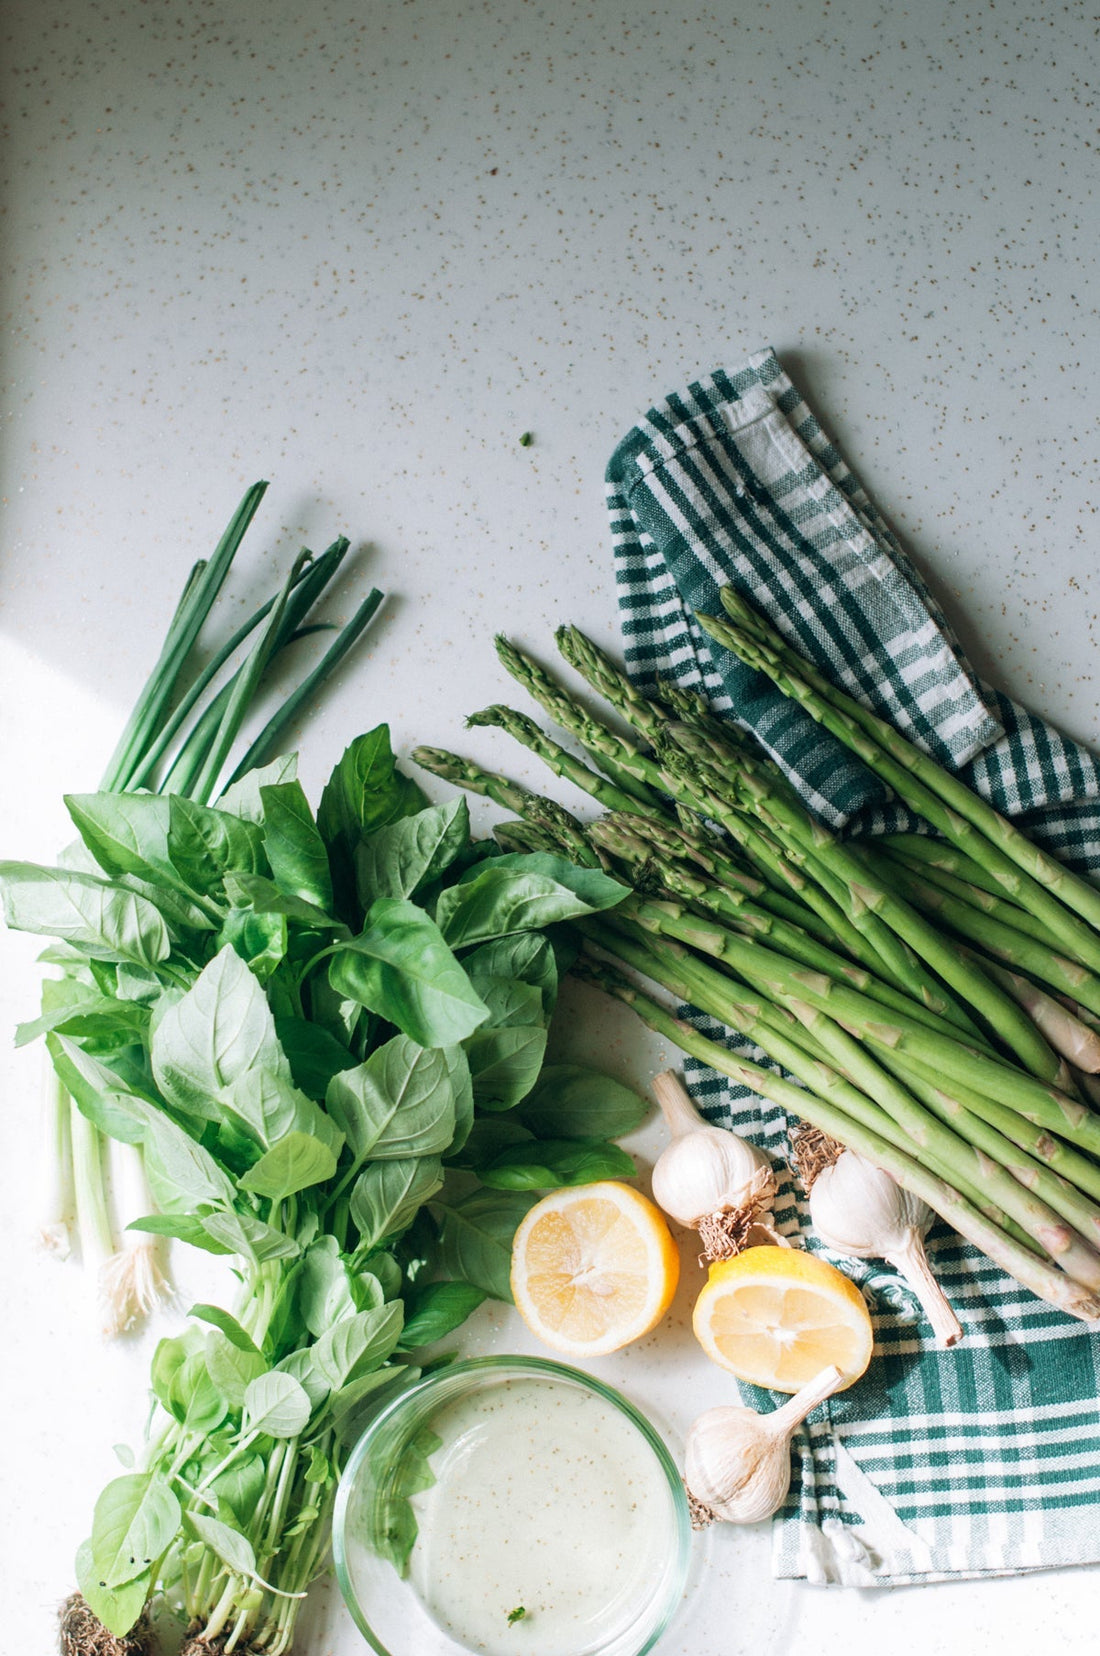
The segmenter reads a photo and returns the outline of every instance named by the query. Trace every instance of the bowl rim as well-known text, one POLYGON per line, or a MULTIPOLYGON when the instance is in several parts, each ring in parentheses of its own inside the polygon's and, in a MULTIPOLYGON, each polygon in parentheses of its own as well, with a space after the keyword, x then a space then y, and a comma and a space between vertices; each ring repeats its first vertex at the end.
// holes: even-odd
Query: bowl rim
POLYGON ((671 1493, 675 1527, 673 1545, 676 1556, 659 1617, 641 1644, 631 1650, 631 1656, 646 1656, 668 1627, 682 1599, 688 1578, 691 1556, 692 1527, 686 1490, 671 1452, 648 1418, 616 1388, 577 1367, 551 1359, 520 1354, 460 1358, 432 1371, 381 1406, 355 1442, 339 1479, 332 1519, 333 1564, 341 1596, 354 1621, 377 1656, 402 1656, 381 1643, 370 1627, 351 1582, 345 1546, 345 1529, 350 1496, 355 1477, 376 1434, 396 1415, 429 1392, 454 1379, 486 1377, 501 1370, 512 1370, 546 1380, 578 1384, 613 1405, 643 1437, 659 1464, 671 1493))

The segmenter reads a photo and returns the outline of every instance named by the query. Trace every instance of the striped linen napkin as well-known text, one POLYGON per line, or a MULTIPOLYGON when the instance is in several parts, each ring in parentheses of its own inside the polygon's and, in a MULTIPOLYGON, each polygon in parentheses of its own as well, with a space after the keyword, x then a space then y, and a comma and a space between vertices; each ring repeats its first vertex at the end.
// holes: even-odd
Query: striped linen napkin
MULTIPOLYGON (((714 706, 755 731, 817 813, 850 836, 917 826, 913 818, 809 716, 701 633, 691 612, 720 613, 717 587, 730 581, 754 601, 799 649, 1080 871, 1100 873, 1100 763, 974 675, 931 593, 769 349, 734 373, 718 372, 653 408, 617 447, 606 476, 628 670, 643 685, 661 675, 706 692, 714 706)), ((934 1267, 967 1332, 963 1345, 937 1351, 906 1286, 882 1263, 833 1259, 865 1289, 874 1311, 877 1359, 858 1385, 827 1403, 800 1436, 791 1495, 774 1524, 775 1573, 820 1582, 879 1585, 987 1575, 1100 1561, 1100 1337, 1037 1299, 938 1223, 928 1242, 934 1267)), ((785 1113, 688 1058, 685 1077, 706 1117, 746 1133, 784 1162, 790 1154, 785 1113)), ((776 1208, 781 1226, 815 1246, 800 1188, 788 1177, 776 1208)), ((713 1021, 691 1014, 700 1029, 737 1046, 713 1021)), ((771 1395, 745 1388, 751 1400, 768 1408, 771 1395)))

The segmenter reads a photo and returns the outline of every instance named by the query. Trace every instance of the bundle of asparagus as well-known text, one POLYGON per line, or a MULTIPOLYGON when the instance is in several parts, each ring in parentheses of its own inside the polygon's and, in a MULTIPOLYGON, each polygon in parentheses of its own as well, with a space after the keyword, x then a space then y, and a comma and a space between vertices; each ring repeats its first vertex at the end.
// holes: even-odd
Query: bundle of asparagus
POLYGON ((585 921, 584 974, 689 1053, 883 1167, 1034 1293, 1078 1319, 1100 1318, 1100 1117, 1089 1108, 1100 1077, 1100 892, 1045 854, 962 783, 804 661, 743 598, 725 588, 723 618, 698 617, 718 643, 765 672, 882 778, 932 832, 843 842, 811 814, 765 750, 690 692, 663 684, 647 697, 575 627, 558 630, 561 654, 625 721, 625 731, 604 722, 522 651, 498 639, 500 662, 582 750, 584 760, 511 707, 490 707, 467 722, 504 728, 607 813, 586 825, 560 805, 442 750, 420 747, 414 756, 424 768, 503 805, 520 819, 496 829, 509 849, 552 848, 628 879, 636 895, 612 914, 585 921), (761 1068, 703 1036, 620 969, 625 966, 748 1038, 786 1073, 761 1068))

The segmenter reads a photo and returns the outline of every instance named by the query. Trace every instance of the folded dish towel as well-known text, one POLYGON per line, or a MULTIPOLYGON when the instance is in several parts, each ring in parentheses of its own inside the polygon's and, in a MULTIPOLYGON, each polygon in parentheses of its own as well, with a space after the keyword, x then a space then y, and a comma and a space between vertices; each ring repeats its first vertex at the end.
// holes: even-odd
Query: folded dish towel
MULTIPOLYGON (((1078 869, 1100 875, 1100 763, 975 676, 935 601, 867 495, 768 350, 735 372, 718 372, 653 408, 619 445, 608 467, 608 495, 627 663, 640 684, 664 676, 708 693, 713 705, 755 731, 821 818, 855 836, 917 825, 845 751, 763 679, 706 639, 691 612, 720 613, 717 587, 730 581, 752 599, 804 653, 1078 869)), ((876 1361, 858 1385, 826 1404, 804 1434, 791 1497, 774 1525, 777 1575, 879 1586, 1100 1561, 1100 1337, 1035 1298, 939 1224, 929 1242, 935 1268, 966 1329, 966 1342, 950 1351, 935 1350, 899 1277, 877 1262, 835 1261, 864 1287, 876 1311, 876 1361)), ((686 1079, 708 1118, 744 1131, 785 1162, 789 1149, 785 1114, 688 1059, 686 1079)), ((800 1188, 786 1181, 777 1214, 789 1230, 808 1229, 800 1188)), ((709 1019, 693 1017, 714 1038, 727 1038, 709 1019)))

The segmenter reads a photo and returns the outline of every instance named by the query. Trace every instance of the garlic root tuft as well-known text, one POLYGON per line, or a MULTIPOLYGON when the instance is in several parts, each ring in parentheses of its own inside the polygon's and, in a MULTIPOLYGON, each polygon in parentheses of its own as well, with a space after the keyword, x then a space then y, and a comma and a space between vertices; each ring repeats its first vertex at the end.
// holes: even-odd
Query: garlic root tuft
POLYGON ((799 1121, 791 1126, 789 1133, 791 1149, 791 1163, 808 1195, 817 1177, 837 1160, 844 1150, 843 1145, 819 1128, 805 1121, 799 1121))

